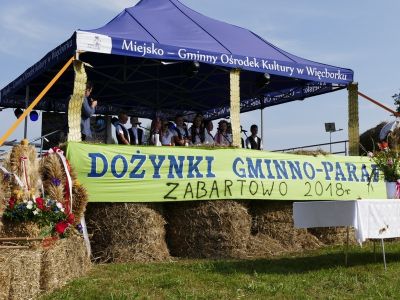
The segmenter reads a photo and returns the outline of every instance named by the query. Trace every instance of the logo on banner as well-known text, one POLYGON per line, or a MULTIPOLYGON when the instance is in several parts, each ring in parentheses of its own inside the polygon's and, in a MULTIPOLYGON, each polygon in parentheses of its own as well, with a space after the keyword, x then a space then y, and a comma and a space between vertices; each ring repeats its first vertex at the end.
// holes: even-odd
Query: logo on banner
POLYGON ((78 50, 81 50, 93 52, 110 54, 111 52, 112 46, 112 42, 111 38, 105 35, 104 35, 88 32, 77 31, 77 46, 78 50))

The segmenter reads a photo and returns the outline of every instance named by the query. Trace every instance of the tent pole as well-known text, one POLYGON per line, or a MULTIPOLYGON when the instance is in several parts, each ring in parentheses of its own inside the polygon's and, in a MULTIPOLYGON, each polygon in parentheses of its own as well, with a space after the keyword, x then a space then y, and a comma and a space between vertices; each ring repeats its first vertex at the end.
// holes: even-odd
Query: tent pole
POLYGON ((261 127, 261 131, 260 129, 261 132, 260 132, 262 144, 263 144, 263 147, 265 147, 265 145, 263 137, 263 127, 264 129, 263 122, 263 109, 264 109, 262 105, 261 110, 261 125, 260 123, 261 127))
POLYGON ((353 82, 348 85, 348 127, 349 149, 349 156, 359 156, 359 122, 358 99, 358 83, 353 82))
POLYGON ((240 126, 240 69, 232 69, 230 72, 230 115, 232 131, 232 136, 233 140, 232 142, 232 146, 237 147, 241 147, 240 126))
MULTIPOLYGON (((25 110, 28 106, 29 96, 29 85, 26 86, 25 104, 25 110)), ((29 118, 25 117, 24 122, 24 139, 27 139, 27 127, 28 119, 29 118)))
POLYGON ((69 130, 67 140, 80 142, 82 140, 81 125, 81 118, 82 104, 84 100, 85 93, 87 81, 87 75, 85 69, 84 63, 82 61, 76 60, 73 65, 75 78, 74 77, 74 82, 73 93, 69 101, 68 106, 68 126, 69 130))
POLYGON ((30 105, 14 123, 1 138, 0 141, 0 146, 2 146, 5 141, 14 131, 19 125, 22 121, 33 109, 46 94, 49 90, 61 76, 63 74, 73 61, 74 57, 71 57, 63 67, 50 82, 34 100, 30 105))

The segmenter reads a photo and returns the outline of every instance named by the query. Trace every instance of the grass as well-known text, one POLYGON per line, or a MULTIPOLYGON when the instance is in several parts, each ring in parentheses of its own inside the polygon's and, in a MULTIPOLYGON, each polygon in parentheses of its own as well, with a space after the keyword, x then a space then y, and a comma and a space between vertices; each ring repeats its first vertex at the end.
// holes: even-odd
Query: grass
POLYGON ((343 247, 331 247, 306 253, 289 255, 265 259, 239 260, 181 260, 166 263, 128 264, 114 264, 96 265, 87 276, 73 281, 63 288, 41 298, 42 300, 59 299, 248 299, 398 299, 400 295, 400 242, 385 242, 387 264, 387 271, 384 270, 381 253, 377 251, 377 261, 374 260, 372 243, 365 244, 363 248, 351 246, 349 252, 349 267, 344 266, 343 247))

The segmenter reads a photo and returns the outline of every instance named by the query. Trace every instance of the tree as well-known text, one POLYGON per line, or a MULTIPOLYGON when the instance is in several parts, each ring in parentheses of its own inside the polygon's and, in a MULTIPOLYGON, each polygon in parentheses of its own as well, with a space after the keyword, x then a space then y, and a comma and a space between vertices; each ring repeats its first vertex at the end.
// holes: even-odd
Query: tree
POLYGON ((391 97, 394 99, 394 103, 396 106, 396 111, 399 112, 400 112, 400 92, 395 94, 391 97))

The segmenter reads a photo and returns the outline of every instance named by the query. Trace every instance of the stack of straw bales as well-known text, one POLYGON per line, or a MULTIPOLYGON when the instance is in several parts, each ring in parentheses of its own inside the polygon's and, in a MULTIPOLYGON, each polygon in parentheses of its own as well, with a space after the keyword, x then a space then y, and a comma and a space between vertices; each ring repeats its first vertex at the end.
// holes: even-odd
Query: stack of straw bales
MULTIPOLYGON (((0 249, 0 299, 30 299, 34 298, 44 291, 49 291, 61 286, 71 279, 84 274, 90 266, 90 260, 83 239, 77 236, 72 236, 66 239, 56 240, 45 248, 40 242, 31 242, 28 249, 0 249)), ((6 180, 2 171, 0 175, 0 198, 2 211, 8 198, 13 197, 19 201, 35 198, 40 195, 41 177, 44 178, 45 193, 52 198, 63 202, 65 198, 64 189, 65 173, 58 156, 54 154, 47 157, 43 160, 40 170, 35 148, 22 141, 20 145, 14 146, 4 164, 5 168, 10 172, 17 175, 25 184, 25 188, 20 186, 14 176, 9 176, 6 180), (60 179, 60 184, 55 184, 54 178, 60 179)), ((1 231, 0 236, 9 237, 39 237, 41 229, 35 222, 20 222, 6 221, 1 231)), ((79 191, 77 207, 82 207, 78 214, 82 214, 87 200, 86 191, 75 182, 75 191, 79 191)))
POLYGON ((168 225, 167 233, 170 250, 172 255, 181 257, 202 258, 221 258, 240 257, 247 256, 246 251, 247 246, 250 235, 251 223, 251 219, 246 207, 242 202, 230 201, 203 201, 201 202, 193 202, 171 203, 166 205, 168 225))
POLYGON ((92 234, 92 250, 94 258, 103 262, 156 261, 164 260, 169 258, 169 253, 165 237, 165 221, 162 215, 162 204, 122 203, 90 203, 86 213, 86 218, 89 234, 92 234))
POLYGON ((0 299, 16 299, 20 300, 36 298, 40 293, 50 291, 63 285, 69 280, 82 275, 86 273, 90 267, 90 261, 83 240, 79 237, 72 237, 59 240, 53 245, 47 248, 40 246, 31 249, 7 250, 0 251, 0 299))

